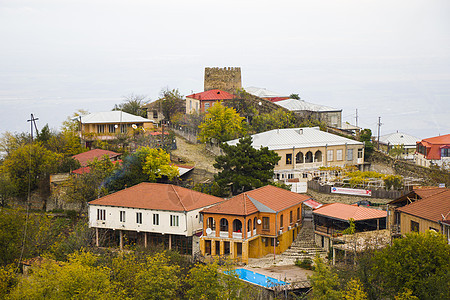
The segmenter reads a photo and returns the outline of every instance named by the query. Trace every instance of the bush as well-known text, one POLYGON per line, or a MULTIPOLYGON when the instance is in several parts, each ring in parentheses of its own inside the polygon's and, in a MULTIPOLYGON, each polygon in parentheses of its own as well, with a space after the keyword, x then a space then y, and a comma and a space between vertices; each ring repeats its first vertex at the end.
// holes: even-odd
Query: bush
POLYGON ((307 270, 312 270, 313 268, 312 263, 313 265, 313 263, 312 259, 308 258, 304 258, 301 260, 297 259, 295 262, 295 265, 307 270))

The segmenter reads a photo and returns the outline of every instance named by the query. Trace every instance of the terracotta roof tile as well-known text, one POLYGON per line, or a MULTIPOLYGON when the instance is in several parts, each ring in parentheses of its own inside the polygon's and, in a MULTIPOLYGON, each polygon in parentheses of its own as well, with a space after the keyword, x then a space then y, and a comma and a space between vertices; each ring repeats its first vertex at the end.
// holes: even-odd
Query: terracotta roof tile
POLYGON ((399 211, 412 215, 435 222, 446 220, 450 220, 450 189, 445 189, 445 191, 435 194, 414 202, 410 204, 397 209, 399 211), (444 220, 443 215, 445 218, 444 220))
POLYGON ((228 92, 217 89, 212 89, 214 90, 209 90, 204 92, 192 94, 188 96, 185 97, 188 98, 193 98, 199 100, 230 100, 235 98, 236 97, 232 94, 228 93, 228 92))
POLYGON ((79 161, 82 167, 87 166, 88 162, 94 161, 95 158, 100 159, 105 155, 107 155, 110 159, 121 155, 121 153, 118 153, 111 151, 100 149, 95 149, 72 156, 71 157, 79 161))
POLYGON ((136 208, 161 210, 176 211, 189 211, 212 205, 224 201, 224 199, 202 193, 181 187, 167 184, 149 183, 145 182, 89 202, 89 205, 97 205, 114 206, 136 208))
POLYGON ((261 207, 265 206, 275 212, 279 212, 304 201, 310 199, 310 197, 306 195, 296 193, 270 185, 268 185, 263 187, 237 195, 222 203, 202 211, 208 213, 210 213, 240 215, 249 215, 259 211, 257 205, 261 207))
POLYGON ((313 211, 313 215, 314 214, 325 216, 346 221, 352 218, 356 221, 383 218, 387 216, 387 212, 385 211, 361 206, 357 206, 340 203, 331 203, 323 206, 313 211))

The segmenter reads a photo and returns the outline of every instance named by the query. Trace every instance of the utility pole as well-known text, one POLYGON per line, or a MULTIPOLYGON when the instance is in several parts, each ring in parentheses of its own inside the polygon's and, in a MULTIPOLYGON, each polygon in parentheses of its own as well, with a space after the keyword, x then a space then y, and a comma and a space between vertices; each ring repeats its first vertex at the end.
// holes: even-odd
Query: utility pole
POLYGON ((358 109, 356 109, 356 115, 355 119, 356 123, 355 121, 356 125, 355 123, 356 127, 358 127, 358 109))
POLYGON ((379 151, 380 147, 380 141, 379 143, 380 135, 380 128, 382 124, 383 126, 383 123, 381 123, 381 117, 379 117, 378 120, 378 130, 377 145, 378 143, 377 148, 379 151))
POLYGON ((31 128, 31 142, 33 142, 33 124, 34 126, 34 127, 36 131, 36 135, 38 135, 38 131, 37 126, 35 121, 40 119, 37 118, 36 119, 32 113, 31 116, 30 120, 27 120, 27 122, 30 122, 31 128))

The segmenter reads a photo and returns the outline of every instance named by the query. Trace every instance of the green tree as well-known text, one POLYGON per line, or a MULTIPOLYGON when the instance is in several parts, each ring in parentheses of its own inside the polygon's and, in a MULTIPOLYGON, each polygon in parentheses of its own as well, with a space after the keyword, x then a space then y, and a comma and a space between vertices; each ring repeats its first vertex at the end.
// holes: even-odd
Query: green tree
POLYGON ((295 99, 300 100, 300 98, 299 94, 294 94, 294 93, 290 95, 289 98, 291 99, 295 99))
POLYGON ((312 289, 312 299, 328 300, 337 299, 335 300, 344 298, 342 292, 340 289, 340 283, 338 275, 328 266, 327 266, 319 256, 317 256, 314 261, 315 263, 315 267, 313 275, 309 278, 311 283, 312 289))
POLYGON ((349 280, 344 291, 343 292, 343 299, 348 300, 367 300, 368 298, 366 293, 363 288, 363 286, 359 279, 356 278, 349 280))
POLYGON ((1 167, 1 172, 5 172, 14 186, 15 194, 22 196, 26 195, 29 187, 30 187, 32 191, 38 188, 38 183, 49 176, 51 172, 55 172, 62 156, 46 149, 39 143, 34 143, 32 144, 26 144, 21 146, 12 152, 4 161, 1 167))
POLYGON ((370 129, 363 129, 360 134, 360 141, 364 143, 364 159, 367 160, 372 154, 374 150, 374 147, 372 141, 372 133, 370 129))
POLYGON ((279 161, 280 157, 274 152, 265 147, 258 150, 252 147, 252 138, 248 136, 240 139, 236 146, 231 146, 225 143, 219 145, 225 154, 216 157, 214 167, 220 171, 215 176, 215 180, 220 187, 225 190, 229 189, 233 195, 256 188, 268 185, 273 177, 275 164, 279 161))
POLYGON ((170 159, 170 155, 162 149, 156 149, 147 147, 143 147, 139 150, 145 154, 145 161, 142 167, 143 173, 147 175, 150 182, 156 182, 156 179, 165 176, 170 180, 171 180, 179 175, 178 167, 172 165, 170 159))
POLYGON ((0 266, 0 299, 8 299, 7 296, 14 287, 16 286, 19 279, 15 271, 15 265, 12 264, 4 266, 0 266))
POLYGON ((240 116, 233 108, 228 108, 221 103, 217 103, 211 107, 206 114, 204 120, 199 127, 200 132, 199 135, 199 140, 203 142, 210 142, 214 139, 219 142, 223 142, 245 135, 245 130, 243 122, 244 118, 240 116))
POLYGON ((185 101, 183 100, 183 96, 179 93, 178 89, 171 89, 173 90, 166 89, 161 92, 162 96, 158 101, 162 101, 161 106, 162 112, 166 121, 172 122, 173 117, 178 114, 185 112, 185 101))
POLYGON ((31 137, 29 134, 25 133, 12 133, 7 131, 3 133, 1 138, 0 139, 0 154, 1 152, 5 153, 6 157, 16 150, 20 147, 31 142, 31 137))
POLYGON ((411 233, 400 239, 395 239, 392 245, 376 253, 373 259, 373 265, 370 286, 377 287, 381 290, 381 296, 393 298, 397 294, 402 293, 407 289, 420 299, 450 299, 450 246, 447 242, 442 234, 436 233, 428 230, 426 233, 411 233))
POLYGON ((268 113, 255 116, 252 121, 252 127, 253 131, 258 133, 267 131, 275 129, 288 128, 292 128, 297 127, 297 123, 294 114, 283 109, 278 109, 278 110, 268 113))
POLYGON ((399 157, 405 153, 404 143, 400 145, 394 145, 389 151, 389 155, 390 155, 398 159, 399 157))
POLYGON ((121 111, 129 113, 133 115, 140 116, 146 118, 147 118, 147 111, 143 108, 142 108, 146 101, 146 97, 147 96, 143 95, 129 94, 131 95, 126 96, 123 102, 119 104, 115 104, 114 108, 111 110, 116 111, 121 111))
POLYGON ((81 252, 70 255, 68 262, 59 262, 48 260, 41 265, 33 268, 33 272, 27 277, 22 277, 19 283, 10 295, 10 299, 112 299, 118 299, 123 297, 123 293, 119 292, 109 278, 110 270, 104 267, 96 265, 98 260, 96 256, 87 252, 81 252))
POLYGON ((77 111, 72 114, 72 115, 67 117, 66 119, 62 124, 62 125, 61 129, 63 133, 68 132, 77 133, 75 132, 80 131, 80 117, 90 114, 87 110, 79 109, 77 111))

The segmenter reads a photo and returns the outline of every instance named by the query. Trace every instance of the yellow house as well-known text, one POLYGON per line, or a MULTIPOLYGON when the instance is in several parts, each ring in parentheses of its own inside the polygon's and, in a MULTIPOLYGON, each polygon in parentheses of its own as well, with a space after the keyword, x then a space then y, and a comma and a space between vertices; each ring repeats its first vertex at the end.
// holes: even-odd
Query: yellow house
POLYGON ((110 140, 116 138, 117 134, 126 134, 138 129, 148 130, 154 128, 154 121, 145 118, 120 111, 111 111, 107 112, 94 113, 76 118, 80 123, 80 136, 88 148, 92 141, 97 139, 104 140, 110 140))
POLYGON ((271 253, 276 254, 284 252, 296 238, 301 225, 301 209, 302 202, 308 200, 309 196, 295 193, 269 185, 255 190, 243 193, 219 204, 203 210, 203 234, 200 240, 200 249, 203 256, 228 256, 234 259, 247 263, 249 258, 257 258, 271 253))
MULTIPOLYGON (((297 178, 302 179, 309 179, 307 171, 319 169, 321 167, 331 167, 336 166, 343 167, 347 165, 360 165, 364 164, 364 143, 322 131, 318 127, 308 128, 298 128, 276 129, 252 135, 252 146, 257 149, 265 147, 276 152, 282 158, 274 168, 275 176, 280 180, 284 180, 297 178)), ((240 141, 238 139, 227 142, 230 145, 235 145, 240 141)))

